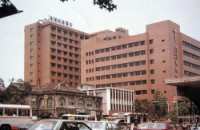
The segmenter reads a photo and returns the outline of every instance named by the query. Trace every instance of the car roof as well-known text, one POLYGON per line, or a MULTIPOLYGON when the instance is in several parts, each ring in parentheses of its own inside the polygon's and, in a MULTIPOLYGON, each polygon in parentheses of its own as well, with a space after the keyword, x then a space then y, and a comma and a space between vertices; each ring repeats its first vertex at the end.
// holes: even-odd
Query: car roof
POLYGON ((58 119, 43 119, 39 121, 59 121, 72 122, 82 122, 84 121, 71 120, 58 119))

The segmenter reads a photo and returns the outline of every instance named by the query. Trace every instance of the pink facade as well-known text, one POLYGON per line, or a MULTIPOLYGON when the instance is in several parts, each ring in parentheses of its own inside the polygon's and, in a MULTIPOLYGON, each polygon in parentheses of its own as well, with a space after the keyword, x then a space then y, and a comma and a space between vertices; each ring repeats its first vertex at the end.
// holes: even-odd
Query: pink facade
POLYGON ((176 88, 164 84, 164 80, 167 78, 173 78, 178 77, 200 75, 200 62, 199 58, 200 54, 200 42, 189 37, 185 35, 180 32, 180 26, 168 20, 160 22, 151 24, 146 26, 146 32, 141 34, 135 35, 132 36, 128 35, 128 31, 122 28, 118 28, 115 32, 107 30, 99 32, 92 34, 90 39, 82 41, 81 48, 81 84, 92 84, 98 88, 105 87, 116 87, 128 89, 135 90, 136 98, 139 99, 152 99, 154 93, 157 90, 161 91, 167 98, 169 102, 173 100, 173 98, 176 94, 176 88), (193 47, 186 47, 185 43, 193 47), (193 50, 196 48, 196 51, 193 50))
POLYGON ((80 59, 81 58, 80 54, 81 50, 80 45, 80 41, 89 38, 89 35, 83 32, 52 22, 43 20, 25 27, 25 63, 24 78, 25 82, 30 82, 31 85, 39 85, 41 86, 53 82, 60 82, 65 81, 72 86, 80 83, 81 77, 80 79, 81 74, 80 67, 81 66, 80 59))

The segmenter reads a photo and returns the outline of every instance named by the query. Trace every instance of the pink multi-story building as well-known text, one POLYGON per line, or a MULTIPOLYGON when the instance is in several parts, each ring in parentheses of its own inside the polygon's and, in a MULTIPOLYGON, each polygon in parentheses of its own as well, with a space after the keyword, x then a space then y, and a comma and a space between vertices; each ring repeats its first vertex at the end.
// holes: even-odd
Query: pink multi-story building
POLYGON ((127 89, 134 90, 135 92, 136 99, 152 99, 153 95, 158 90, 162 92, 169 102, 173 101, 173 97, 176 96, 176 87, 169 86, 164 84, 164 80, 167 78, 173 78, 185 76, 191 76, 200 75, 200 42, 180 32, 180 26, 172 21, 167 20, 161 22, 150 24, 146 26, 146 32, 132 36, 128 34, 128 30, 122 28, 118 28, 114 31, 106 30, 91 34, 89 39, 82 41, 81 46, 81 84, 91 84, 97 87, 95 88, 112 87, 117 87, 127 89))
POLYGON ((29 82, 32 85, 38 85, 42 86, 48 83, 55 82, 59 82, 66 81, 69 85, 74 86, 80 83, 81 79, 81 69, 80 71, 81 64, 80 59, 81 61, 80 51, 81 53, 80 43, 81 45, 81 40, 88 39, 89 35, 86 33, 73 29, 71 23, 51 16, 48 20, 39 20, 38 22, 25 26, 25 59, 24 78, 25 82, 29 82))
POLYGON ((147 25, 145 33, 134 35, 129 35, 128 30, 121 28, 117 28, 114 32, 109 30, 105 30, 95 33, 89 34, 72 28, 70 23, 62 20, 50 17, 52 18, 48 20, 44 20, 25 26, 25 63, 24 80, 33 85, 45 85, 46 83, 66 81, 69 85, 74 86, 77 84, 91 84, 97 88, 112 87, 118 87, 124 89, 134 90, 135 92, 136 99, 152 99, 153 94, 158 90, 162 92, 168 101, 172 101, 174 96, 176 95, 176 88, 164 84, 164 80, 168 78, 200 75, 200 42, 180 32, 180 26, 177 24, 169 20, 147 25))

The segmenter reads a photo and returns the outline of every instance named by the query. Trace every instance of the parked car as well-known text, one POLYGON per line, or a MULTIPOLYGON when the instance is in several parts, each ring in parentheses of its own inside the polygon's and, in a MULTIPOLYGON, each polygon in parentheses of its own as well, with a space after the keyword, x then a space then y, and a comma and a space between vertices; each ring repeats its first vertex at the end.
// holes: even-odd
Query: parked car
POLYGON ((106 121, 88 121, 84 122, 91 128, 93 129, 91 130, 120 130, 120 129, 114 122, 106 121))
POLYGON ((30 128, 28 129, 31 130, 92 130, 87 124, 81 121, 74 121, 68 120, 52 119, 49 119, 45 120, 41 120, 35 124, 30 128))
POLYGON ((191 125, 190 130, 200 130, 200 124, 199 123, 195 123, 191 125))
POLYGON ((139 124, 137 129, 140 130, 183 130, 183 129, 180 124, 171 122, 152 122, 150 123, 143 123, 139 124))

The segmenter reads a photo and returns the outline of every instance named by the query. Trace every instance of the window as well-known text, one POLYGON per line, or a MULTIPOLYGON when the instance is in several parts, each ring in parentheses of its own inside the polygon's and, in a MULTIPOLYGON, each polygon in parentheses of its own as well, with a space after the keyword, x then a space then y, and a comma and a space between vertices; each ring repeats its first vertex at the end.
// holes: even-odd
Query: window
POLYGON ((154 52, 154 50, 152 49, 150 49, 150 54, 153 54, 154 52))
POLYGON ((150 64, 154 64, 154 59, 151 59, 150 62, 150 64))
POLYGON ((30 28, 30 32, 34 31, 33 30, 33 28, 30 28))
POLYGON ((44 99, 42 99, 44 98, 40 99, 40 105, 39 103, 40 107, 44 107, 44 99))
POLYGON ((59 100, 59 106, 65 106, 65 100, 62 96, 59 100))
POLYGON ((37 105, 37 101, 36 98, 32 98, 31 102, 32 104, 32 106, 36 106, 37 105))
POLYGON ((32 40, 30 43, 30 46, 34 45, 33 44, 32 40))
POLYGON ((97 101, 96 101, 95 105, 96 103, 96 108, 100 108, 100 103, 101 102, 97 101))
POLYGON ((80 107, 84 107, 85 105, 85 103, 83 99, 79 99, 78 102, 78 106, 80 107))
POLYGON ((30 68, 34 67, 33 66, 33 64, 30 64, 30 68))
POLYGON ((72 98, 70 98, 68 104, 71 105, 75 105, 76 103, 76 101, 72 98))
POLYGON ((150 39, 149 42, 151 44, 153 44, 153 39, 150 39))
POLYGON ((53 105, 53 100, 51 96, 50 98, 48 98, 47 102, 47 106, 50 107, 54 106, 53 105))
POLYGON ((155 84, 155 80, 153 78, 151 81, 151 84, 155 84))
POLYGON ((151 94, 155 94, 155 90, 153 88, 151 91, 151 94))
POLYGON ((31 39, 33 36, 33 34, 31 34, 30 37, 31 39))
POLYGON ((149 73, 154 74, 155 72, 155 70, 153 69, 149 71, 151 72, 149 73))
POLYGON ((92 101, 89 99, 87 102, 87 107, 92 107, 92 101))
POLYGON ((30 60, 34 59, 33 58, 33 56, 30 56, 30 60))

